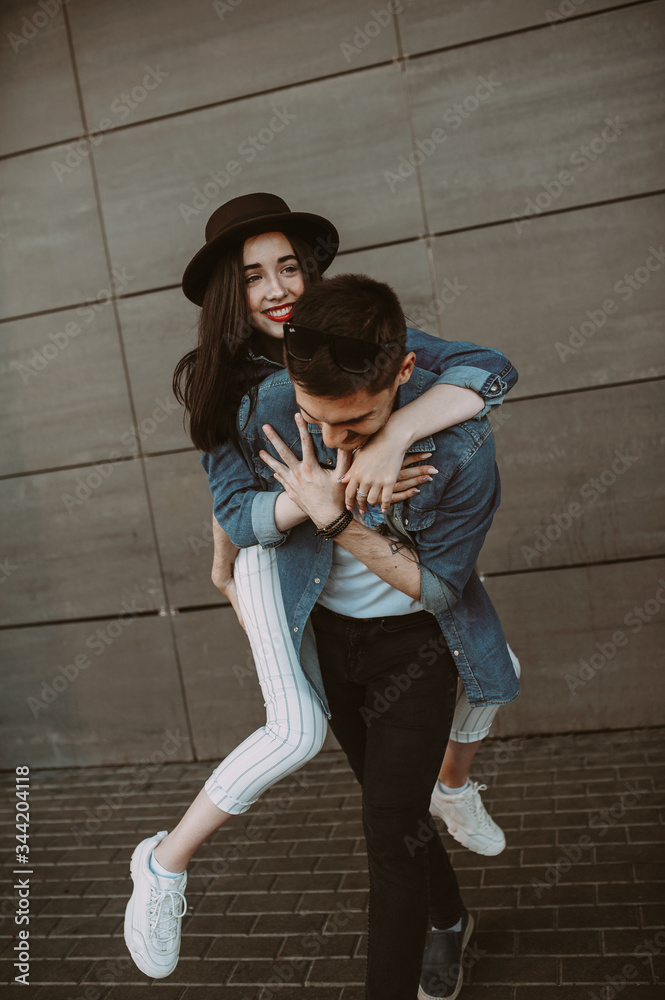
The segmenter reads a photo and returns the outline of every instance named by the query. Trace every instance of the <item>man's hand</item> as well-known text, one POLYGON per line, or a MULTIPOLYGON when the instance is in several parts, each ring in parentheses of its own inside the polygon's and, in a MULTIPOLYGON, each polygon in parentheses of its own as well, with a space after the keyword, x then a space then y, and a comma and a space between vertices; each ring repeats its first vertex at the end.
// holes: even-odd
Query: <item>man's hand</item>
POLYGON ((337 518, 345 510, 344 499, 345 487, 337 481, 349 470, 351 459, 350 453, 341 449, 337 451, 337 464, 334 470, 323 469, 319 464, 310 434, 302 416, 298 413, 295 418, 300 434, 303 458, 299 460, 269 425, 264 425, 263 430, 283 462, 276 461, 264 450, 259 451, 261 459, 273 470, 275 478, 283 487, 287 494, 319 528, 325 527, 337 518))

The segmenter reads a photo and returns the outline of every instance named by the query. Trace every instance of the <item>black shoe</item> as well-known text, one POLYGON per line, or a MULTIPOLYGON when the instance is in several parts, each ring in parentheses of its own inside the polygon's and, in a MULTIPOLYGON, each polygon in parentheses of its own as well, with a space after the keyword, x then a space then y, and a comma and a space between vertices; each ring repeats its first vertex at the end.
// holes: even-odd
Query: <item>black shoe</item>
POLYGON ((474 928, 474 918, 465 910, 462 916, 462 926, 460 931, 436 930, 430 932, 428 944, 425 950, 418 994, 418 1000, 454 1000, 460 992, 463 981, 463 954, 474 928))

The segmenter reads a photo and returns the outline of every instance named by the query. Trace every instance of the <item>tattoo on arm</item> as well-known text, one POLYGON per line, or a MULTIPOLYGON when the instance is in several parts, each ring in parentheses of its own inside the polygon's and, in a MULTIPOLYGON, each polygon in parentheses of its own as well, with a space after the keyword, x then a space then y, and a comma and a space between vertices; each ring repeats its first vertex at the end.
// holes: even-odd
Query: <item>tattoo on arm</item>
POLYGON ((389 539, 388 541, 391 555, 398 554, 409 561, 418 564, 420 562, 418 554, 416 550, 405 542, 389 539))

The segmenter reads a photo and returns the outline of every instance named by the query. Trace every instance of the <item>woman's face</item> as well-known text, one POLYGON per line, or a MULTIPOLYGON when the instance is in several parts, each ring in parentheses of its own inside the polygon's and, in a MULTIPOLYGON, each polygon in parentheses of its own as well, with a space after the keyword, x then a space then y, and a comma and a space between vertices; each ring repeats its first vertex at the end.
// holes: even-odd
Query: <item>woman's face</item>
POLYGON ((303 274, 290 242, 283 233, 271 232, 247 239, 244 244, 243 257, 250 321, 253 326, 272 337, 283 339, 283 323, 290 319, 293 304, 305 289, 303 274))

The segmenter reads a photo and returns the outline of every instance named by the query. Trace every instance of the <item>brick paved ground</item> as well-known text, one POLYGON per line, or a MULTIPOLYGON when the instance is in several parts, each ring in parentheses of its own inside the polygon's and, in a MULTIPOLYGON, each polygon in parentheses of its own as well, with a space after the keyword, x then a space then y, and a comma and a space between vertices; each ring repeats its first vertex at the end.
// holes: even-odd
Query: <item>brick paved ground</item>
MULTIPOLYGON (((123 914, 129 891, 128 861, 137 840, 173 825, 212 769, 208 763, 166 764, 149 772, 137 767, 44 770, 31 774, 31 982, 30 987, 0 986, 0 995, 43 1000, 137 1000, 153 996, 166 1000, 361 1000, 364 970, 367 888, 358 789, 341 753, 322 755, 293 779, 286 779, 257 810, 215 835, 191 867, 181 962, 167 981, 149 981, 127 958, 123 940, 123 914)), ((473 774, 490 786, 483 797, 507 833, 508 847, 498 858, 483 858, 462 849, 445 834, 467 903, 478 918, 463 1000, 574 1000, 581 998, 660 1000, 665 997, 664 812, 664 729, 485 742, 473 774)), ((13 798, 7 793, 2 798, 6 875, 2 903, 2 956, 7 965, 1 982, 11 982, 15 900, 12 893, 13 798)))

